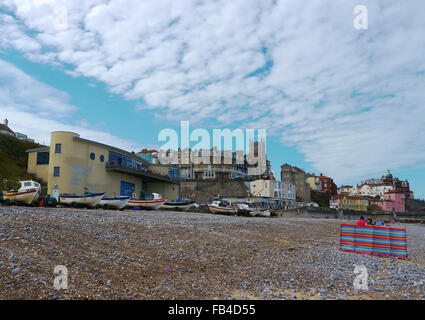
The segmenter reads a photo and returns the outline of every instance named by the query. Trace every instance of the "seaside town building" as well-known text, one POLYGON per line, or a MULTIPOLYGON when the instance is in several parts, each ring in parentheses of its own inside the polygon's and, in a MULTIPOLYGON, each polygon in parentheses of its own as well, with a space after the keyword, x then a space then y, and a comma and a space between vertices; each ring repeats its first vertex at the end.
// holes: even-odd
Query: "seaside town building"
POLYGON ((384 198, 383 200, 379 201, 371 201, 371 204, 378 206, 381 210, 389 212, 399 212, 401 213, 406 211, 406 207, 405 194, 397 190, 392 190, 385 193, 384 198))
POLYGON ((304 202, 310 202, 310 194, 311 190, 310 185, 306 180, 307 179, 307 175, 305 171, 297 167, 290 165, 286 163, 281 166, 281 182, 289 182, 296 186, 296 197, 297 201, 304 202))
POLYGON ((320 176, 316 176, 313 172, 313 174, 306 174, 307 178, 306 179, 307 182, 310 186, 311 190, 327 193, 331 195, 334 195, 338 193, 337 190, 337 186, 334 182, 332 178, 325 176, 321 173, 320 176))
POLYGON ((394 191, 395 190, 396 190, 404 194, 406 199, 409 199, 410 195, 410 188, 409 183, 407 180, 403 181, 396 177, 393 177, 393 176, 388 169, 386 176, 384 175, 379 179, 371 178, 373 179, 368 179, 362 182, 362 185, 366 185, 387 186, 392 186, 394 191))
POLYGON ((0 123, 0 133, 12 136, 15 136, 15 133, 9 128, 8 124, 8 120, 6 119, 5 118, 3 123, 0 123))
POLYGON ((21 140, 30 141, 30 142, 34 142, 34 140, 30 138, 29 139, 27 135, 17 132, 12 131, 8 125, 9 122, 8 119, 4 119, 4 121, 2 125, 0 122, 0 133, 8 135, 13 136, 21 140))
POLYGON ((362 181, 363 182, 355 187, 344 185, 338 188, 338 194, 346 194, 352 196, 362 196, 367 197, 384 199, 384 196, 387 192, 397 190, 405 195, 405 199, 409 199, 414 192, 410 190, 408 181, 402 181, 397 178, 393 178, 392 174, 388 171, 386 175, 379 179, 373 178, 362 181))
POLYGON ((337 193, 340 194, 355 195, 357 190, 357 188, 350 185, 343 185, 337 189, 337 193))
POLYGON ((330 208, 341 209, 349 210, 366 211, 369 204, 368 200, 362 197, 358 196, 351 196, 344 194, 338 194, 331 197, 330 202, 330 208))
MULTIPOLYGON (((168 150, 163 154, 168 158, 175 152, 176 159, 175 163, 179 166, 182 180, 202 181, 203 180, 231 180, 238 179, 250 181, 258 179, 270 179, 274 178, 271 169, 270 161, 266 159, 266 155, 258 150, 264 150, 265 142, 263 141, 258 142, 250 141, 250 150, 253 150, 254 157, 258 157, 258 161, 265 164, 264 168, 259 168, 259 170, 253 170, 258 164, 250 164, 247 158, 250 155, 244 155, 242 151, 220 150, 216 147, 206 150, 192 150, 188 148, 182 150, 180 148, 176 151, 168 150), (194 156, 198 157, 200 161, 193 161, 194 156), (261 169, 265 169, 263 173, 261 169)), ((145 149, 136 154, 150 163, 160 163, 160 153, 156 150, 149 150, 145 149)))
POLYGON ((161 194, 165 197, 171 199, 179 198, 180 188, 180 169, 174 165, 152 164, 133 153, 118 148, 82 138, 77 133, 61 131, 51 132, 51 146, 27 150, 28 156, 28 172, 47 182, 47 193, 57 198, 59 194, 82 194, 86 192, 100 193, 105 192, 107 196, 122 195, 133 196, 137 199, 141 199, 143 192, 153 192, 161 194))
POLYGON ((296 190, 295 185, 290 182, 280 181, 276 180, 272 180, 260 179, 261 180, 250 181, 250 192, 253 197, 262 198, 270 198, 278 201, 282 203, 282 207, 294 207, 296 204, 296 190))

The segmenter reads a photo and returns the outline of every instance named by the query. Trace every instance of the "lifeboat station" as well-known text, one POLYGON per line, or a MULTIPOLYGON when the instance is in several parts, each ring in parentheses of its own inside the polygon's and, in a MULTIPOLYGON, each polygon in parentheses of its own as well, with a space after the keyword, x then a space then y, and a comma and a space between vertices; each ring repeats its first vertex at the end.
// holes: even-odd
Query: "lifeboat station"
POLYGON ((180 198, 180 171, 178 166, 172 165, 152 164, 133 152, 129 152, 115 147, 82 138, 77 133, 62 131, 56 131, 51 133, 50 147, 45 147, 26 150, 28 154, 28 173, 33 174, 47 183, 47 193, 56 198, 61 194, 105 193, 105 196, 131 196, 135 199, 142 199, 144 193, 158 193, 169 199, 180 198))

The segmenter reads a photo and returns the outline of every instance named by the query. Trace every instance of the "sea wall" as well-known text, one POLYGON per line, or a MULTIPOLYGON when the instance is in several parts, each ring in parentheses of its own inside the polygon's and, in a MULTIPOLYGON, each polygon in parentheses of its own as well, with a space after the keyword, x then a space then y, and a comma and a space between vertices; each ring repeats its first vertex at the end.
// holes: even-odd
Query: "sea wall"
POLYGON ((211 198, 219 195, 221 197, 230 198, 249 197, 249 191, 243 181, 229 180, 206 180, 204 181, 181 181, 181 196, 189 199, 194 200, 199 204, 206 204, 211 198))
POLYGON ((285 210, 281 210, 277 213, 279 217, 294 217, 317 218, 326 218, 348 220, 358 220, 362 216, 366 219, 370 218, 374 220, 378 220, 380 219, 389 221, 393 220, 403 222, 414 222, 425 221, 425 212, 398 213, 386 212, 366 212, 351 210, 338 210, 329 208, 317 207, 304 207, 300 208, 297 208, 285 210))

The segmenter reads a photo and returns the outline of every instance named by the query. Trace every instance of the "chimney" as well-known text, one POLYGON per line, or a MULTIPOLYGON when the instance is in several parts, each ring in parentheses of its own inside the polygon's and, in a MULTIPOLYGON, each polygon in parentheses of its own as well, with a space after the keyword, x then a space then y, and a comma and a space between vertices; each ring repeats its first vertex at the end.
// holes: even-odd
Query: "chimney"
POLYGON ((8 118, 4 119, 4 125, 7 126, 8 126, 8 119, 6 119, 8 118))

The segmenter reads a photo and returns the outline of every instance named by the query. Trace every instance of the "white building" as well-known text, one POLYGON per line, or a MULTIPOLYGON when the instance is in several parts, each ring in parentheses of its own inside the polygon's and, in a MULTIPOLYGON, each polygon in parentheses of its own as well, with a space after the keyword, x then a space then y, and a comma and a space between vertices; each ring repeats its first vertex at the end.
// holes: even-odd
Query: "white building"
POLYGON ((295 184, 290 182, 273 180, 257 180, 250 182, 250 192, 252 196, 257 197, 269 198, 279 200, 285 202, 285 206, 290 207, 294 207, 296 203, 296 189, 295 184))

